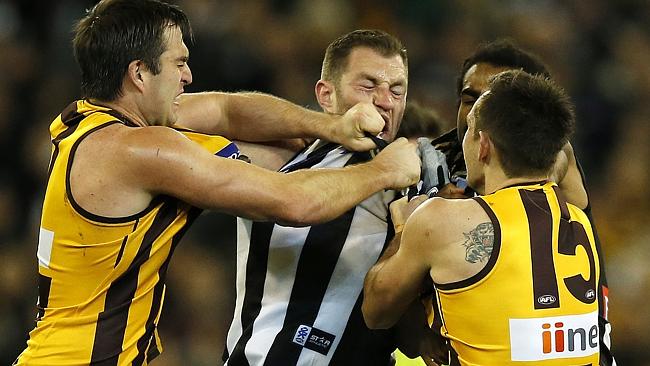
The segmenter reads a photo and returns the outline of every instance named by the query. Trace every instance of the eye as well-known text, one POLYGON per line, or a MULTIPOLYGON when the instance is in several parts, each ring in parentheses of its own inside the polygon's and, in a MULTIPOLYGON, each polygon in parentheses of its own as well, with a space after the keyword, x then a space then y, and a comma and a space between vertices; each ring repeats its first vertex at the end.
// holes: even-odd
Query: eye
POLYGON ((182 57, 177 59, 177 67, 182 68, 187 67, 189 59, 186 57, 182 57))
POLYGON ((361 87, 361 88, 369 90, 374 88, 374 84, 372 82, 368 81, 367 82, 363 82, 358 85, 361 87))
POLYGON ((471 106, 476 102, 477 98, 469 95, 464 94, 464 95, 461 96, 461 102, 463 105, 467 105, 471 106))
POLYGON ((405 94, 405 88, 402 86, 395 86, 391 88, 391 93, 396 96, 401 96, 405 94))

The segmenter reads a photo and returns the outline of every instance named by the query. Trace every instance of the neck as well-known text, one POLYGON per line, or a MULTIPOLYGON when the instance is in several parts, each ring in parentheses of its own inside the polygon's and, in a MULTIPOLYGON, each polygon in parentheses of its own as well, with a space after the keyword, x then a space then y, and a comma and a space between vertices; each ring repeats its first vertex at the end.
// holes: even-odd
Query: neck
POLYGON ((141 127, 145 127, 149 125, 144 117, 140 114, 136 112, 137 108, 132 107, 127 103, 118 100, 111 102, 106 102, 93 99, 89 99, 91 103, 107 107, 113 109, 127 118, 132 122, 141 127))
POLYGON ((507 177, 502 170, 493 174, 486 174, 484 190, 486 195, 494 192, 505 187, 524 183, 546 181, 549 179, 548 175, 530 175, 514 177, 507 177))

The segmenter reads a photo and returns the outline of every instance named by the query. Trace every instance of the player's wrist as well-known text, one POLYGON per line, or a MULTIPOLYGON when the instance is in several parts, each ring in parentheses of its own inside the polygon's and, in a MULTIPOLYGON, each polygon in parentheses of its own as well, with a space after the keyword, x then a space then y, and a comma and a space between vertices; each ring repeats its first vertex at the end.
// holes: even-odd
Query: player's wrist
POLYGON ((342 116, 333 114, 321 113, 321 117, 317 121, 319 137, 320 138, 326 141, 333 142, 339 144, 343 144, 344 136, 344 131, 342 127, 342 116))
POLYGON ((404 178, 400 171, 394 167, 394 166, 378 155, 372 160, 365 164, 370 168, 368 173, 375 181, 379 182, 383 189, 398 189, 404 187, 404 178))

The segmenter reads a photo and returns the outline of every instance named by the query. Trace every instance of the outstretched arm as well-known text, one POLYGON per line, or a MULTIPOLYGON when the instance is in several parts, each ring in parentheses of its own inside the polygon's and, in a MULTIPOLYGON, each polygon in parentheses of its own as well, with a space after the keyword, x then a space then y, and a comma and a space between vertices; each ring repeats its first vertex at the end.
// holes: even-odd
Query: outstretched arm
POLYGON ((398 139, 369 162, 338 169, 313 169, 284 174, 269 171, 237 160, 215 157, 174 130, 162 127, 149 127, 145 129, 127 129, 111 158, 128 164, 117 165, 112 174, 119 174, 115 179, 130 188, 146 192, 152 197, 158 194, 173 196, 198 207, 214 209, 257 220, 271 220, 299 226, 328 221, 340 215, 372 194, 383 189, 400 188, 413 184, 418 179, 420 168, 414 145, 403 139, 398 139))
POLYGON ((177 125, 200 132, 221 135, 230 139, 254 142, 279 140, 295 138, 319 138, 338 143, 353 151, 363 151, 375 148, 375 144, 363 134, 367 131, 374 136, 383 129, 384 121, 371 103, 359 103, 342 115, 335 115, 313 111, 272 95, 253 92, 230 93, 216 92, 204 92, 202 93, 186 93, 181 96, 177 125))

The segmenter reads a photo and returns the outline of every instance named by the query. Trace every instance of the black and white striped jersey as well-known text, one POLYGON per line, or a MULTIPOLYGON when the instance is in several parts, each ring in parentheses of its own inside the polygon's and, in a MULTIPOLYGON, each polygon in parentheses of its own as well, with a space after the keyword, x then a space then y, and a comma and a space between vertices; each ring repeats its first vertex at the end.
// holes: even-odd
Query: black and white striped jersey
MULTIPOLYGON (((365 325, 361 310, 363 281, 367 272, 379 257, 388 240, 393 235, 389 217, 388 205, 395 197, 394 191, 380 191, 341 216, 329 222, 315 226, 296 228, 270 223, 238 219, 236 302, 233 320, 228 333, 224 361, 231 366, 252 365, 387 365, 395 347, 391 332, 370 330, 365 325)), ((284 166, 280 171, 287 172, 309 168, 340 167, 370 160, 370 153, 352 153, 335 144, 324 144, 317 141, 284 166)))

